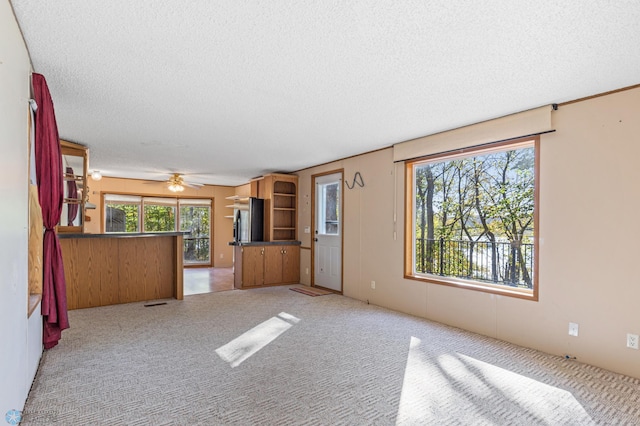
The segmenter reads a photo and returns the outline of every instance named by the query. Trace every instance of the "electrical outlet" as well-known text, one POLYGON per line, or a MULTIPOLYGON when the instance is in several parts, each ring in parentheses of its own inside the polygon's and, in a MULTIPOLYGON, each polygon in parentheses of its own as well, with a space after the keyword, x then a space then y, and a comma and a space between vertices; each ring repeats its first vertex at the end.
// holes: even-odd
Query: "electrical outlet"
POLYGON ((371 281, 371 289, 375 289, 376 288, 376 284, 375 281, 371 281))
POLYGON ((628 333, 627 336, 627 347, 630 348, 638 350, 639 348, 639 336, 635 334, 632 334, 628 333))
POLYGON ((223 259, 224 258, 224 254, 222 253, 220 253, 220 258, 223 259))
POLYGON ((579 329, 579 325, 576 323, 569 322, 569 328, 568 333, 569 335, 577 337, 578 335, 579 329))
POLYGON ((305 268, 305 274, 308 275, 309 275, 309 268, 307 268, 309 267, 305 268))

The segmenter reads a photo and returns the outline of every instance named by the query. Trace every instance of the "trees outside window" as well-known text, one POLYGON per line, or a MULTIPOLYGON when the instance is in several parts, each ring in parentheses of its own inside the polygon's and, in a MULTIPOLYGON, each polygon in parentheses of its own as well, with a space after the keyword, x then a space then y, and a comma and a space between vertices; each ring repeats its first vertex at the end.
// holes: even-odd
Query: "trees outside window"
POLYGON ((176 230, 176 206, 164 205, 144 204, 144 228, 145 232, 171 232, 176 230))
POLYGON ((408 276, 438 283, 467 286, 500 292, 500 288, 530 296, 536 295, 536 197, 537 139, 468 150, 454 155, 445 155, 416 160, 407 164, 408 181, 414 187, 407 207, 411 224, 411 238, 407 238, 407 252, 411 259, 408 276))
POLYGON ((189 232, 189 235, 184 237, 184 260, 186 264, 191 264, 210 263, 210 205, 189 204, 189 200, 180 201, 179 213, 180 211, 180 231, 189 232))
POLYGON ((105 232, 139 232, 139 205, 135 204, 128 204, 108 203, 105 207, 105 232))
POLYGON ((212 199, 178 199, 171 197, 145 197, 137 195, 121 194, 104 194, 104 229, 106 233, 168 232, 173 232, 177 229, 185 233, 183 240, 184 264, 194 264, 207 265, 211 264, 211 213, 212 199))

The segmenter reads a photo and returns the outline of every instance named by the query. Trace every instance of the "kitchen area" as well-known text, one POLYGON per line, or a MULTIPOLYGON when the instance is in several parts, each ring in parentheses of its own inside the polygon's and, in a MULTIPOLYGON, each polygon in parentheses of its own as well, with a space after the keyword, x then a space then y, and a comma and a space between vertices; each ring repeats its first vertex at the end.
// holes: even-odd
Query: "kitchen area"
POLYGON ((238 195, 227 198, 234 203, 226 207, 233 208, 234 240, 228 243, 234 247, 234 288, 240 289, 299 283, 300 277, 300 241, 296 240, 297 230, 297 175, 269 174, 253 180, 248 184, 249 196, 238 195))

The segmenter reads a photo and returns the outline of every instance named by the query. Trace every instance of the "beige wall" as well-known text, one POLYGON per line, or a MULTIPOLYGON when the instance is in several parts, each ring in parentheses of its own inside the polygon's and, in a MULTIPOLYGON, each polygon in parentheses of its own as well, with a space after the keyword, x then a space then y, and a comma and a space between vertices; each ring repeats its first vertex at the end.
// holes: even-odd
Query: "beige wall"
MULTIPOLYGON (((213 267, 229 267, 233 265, 233 248, 227 244, 233 240, 233 220, 224 216, 232 216, 234 210, 225 207, 233 202, 224 198, 235 195, 235 187, 205 185, 201 189, 186 188, 179 196, 184 197, 213 198, 213 229, 214 233, 212 251, 213 267)), ((98 207, 94 209, 89 209, 86 214, 90 219, 85 225, 85 232, 92 233, 100 233, 102 220, 101 193, 122 193, 155 196, 166 196, 175 197, 176 194, 168 190, 166 184, 161 182, 104 177, 101 181, 95 181, 90 178, 88 183, 90 192, 89 201, 98 207)))
MULTIPOLYGON (((455 326, 561 356, 569 353, 580 361, 640 378, 640 351, 626 348, 626 333, 640 334, 640 286, 636 267, 640 245, 640 199, 638 192, 640 169, 637 164, 640 153, 640 89, 634 89, 559 107, 552 118, 556 132, 541 136, 539 283, 539 298, 537 302, 403 279, 403 240, 404 188, 403 165, 392 163, 392 148, 366 154, 299 172, 299 230, 311 225, 311 175, 344 167, 346 181, 351 181, 358 170, 366 183, 363 188, 344 189, 344 295, 455 326), (577 322, 581 329, 578 337, 568 336, 568 322, 577 322), (370 288, 370 280, 376 280, 376 290, 370 288)), ((311 262, 309 250, 302 250, 301 280, 308 284, 311 278, 304 273, 311 262)), ((299 233, 303 247, 311 247, 310 234, 299 233)))

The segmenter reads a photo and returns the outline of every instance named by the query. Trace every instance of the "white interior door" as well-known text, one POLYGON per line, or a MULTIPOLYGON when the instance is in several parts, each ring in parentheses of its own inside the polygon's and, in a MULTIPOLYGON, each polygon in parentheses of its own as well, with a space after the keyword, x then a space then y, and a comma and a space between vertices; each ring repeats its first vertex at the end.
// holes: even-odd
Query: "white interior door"
POLYGON ((342 292, 342 179, 342 172, 320 176, 314 178, 315 183, 314 194, 315 199, 314 262, 314 285, 342 292))

